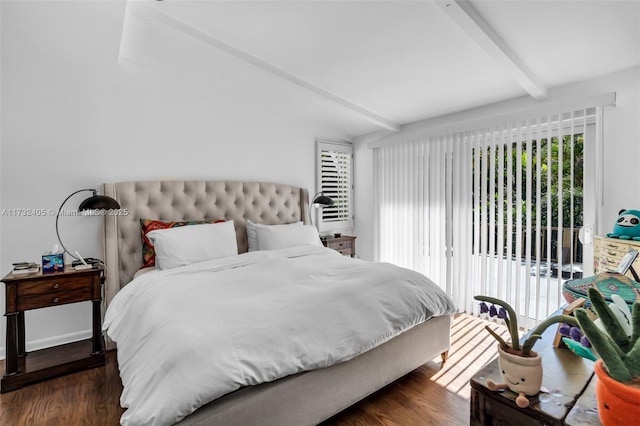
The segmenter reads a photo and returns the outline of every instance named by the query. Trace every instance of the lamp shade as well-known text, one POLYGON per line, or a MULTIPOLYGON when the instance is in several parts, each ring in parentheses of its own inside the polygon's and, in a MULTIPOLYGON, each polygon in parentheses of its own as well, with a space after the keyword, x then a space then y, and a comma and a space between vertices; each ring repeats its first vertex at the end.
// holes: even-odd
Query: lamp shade
POLYGON ((119 203, 114 199, 108 196, 103 195, 99 195, 94 192, 94 195, 86 199, 81 202, 78 208, 79 211, 94 210, 100 210, 119 209, 120 207, 119 203))
POLYGON ((317 194, 316 195, 311 203, 314 205, 329 206, 334 204, 334 203, 333 199, 329 197, 324 195, 321 192, 317 194))

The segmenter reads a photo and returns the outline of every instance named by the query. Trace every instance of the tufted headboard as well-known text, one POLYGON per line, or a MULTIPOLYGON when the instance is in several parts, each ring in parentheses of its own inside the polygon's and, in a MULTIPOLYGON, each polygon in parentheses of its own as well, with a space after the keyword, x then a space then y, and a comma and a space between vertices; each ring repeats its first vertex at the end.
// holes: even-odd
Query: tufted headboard
POLYGON ((120 203, 121 209, 128 211, 127 215, 107 215, 105 223, 106 246, 105 261, 108 272, 105 289, 105 300, 108 305, 117 292, 130 281, 135 273, 142 266, 142 243, 140 219, 154 219, 166 221, 202 220, 226 219, 234 221, 239 253, 245 253, 248 249, 246 230, 246 219, 262 224, 278 224, 302 221, 309 223, 309 207, 308 190, 299 187, 273 183, 233 181, 131 181, 133 182, 104 183, 104 194, 114 198, 120 203))

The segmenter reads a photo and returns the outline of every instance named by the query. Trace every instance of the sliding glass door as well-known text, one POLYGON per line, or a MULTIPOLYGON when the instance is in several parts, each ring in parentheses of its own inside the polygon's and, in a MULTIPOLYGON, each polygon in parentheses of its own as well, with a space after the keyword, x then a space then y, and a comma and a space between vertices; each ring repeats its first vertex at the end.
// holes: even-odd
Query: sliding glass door
POLYGON ((479 285, 479 294, 490 294, 510 302, 525 322, 545 318, 563 303, 562 285, 565 280, 591 275, 592 254, 591 247, 583 245, 579 237, 580 231, 585 225, 591 226, 595 220, 595 209, 585 210, 585 206, 595 206, 594 170, 586 168, 587 160, 592 160, 596 145, 594 136, 595 116, 586 111, 569 114, 544 117, 505 129, 488 133, 479 133, 472 142, 473 174, 473 267, 475 280, 479 285))
POLYGON ((374 152, 376 220, 376 259, 415 269, 430 277, 450 294, 462 310, 474 311, 473 294, 487 294, 507 300, 516 310, 524 323, 530 325, 546 317, 563 303, 562 284, 567 279, 578 278, 591 273, 592 247, 582 244, 579 237, 580 229, 592 227, 596 223, 598 175, 595 154, 598 148, 598 110, 593 108, 566 113, 551 115, 455 134, 378 148, 374 152))

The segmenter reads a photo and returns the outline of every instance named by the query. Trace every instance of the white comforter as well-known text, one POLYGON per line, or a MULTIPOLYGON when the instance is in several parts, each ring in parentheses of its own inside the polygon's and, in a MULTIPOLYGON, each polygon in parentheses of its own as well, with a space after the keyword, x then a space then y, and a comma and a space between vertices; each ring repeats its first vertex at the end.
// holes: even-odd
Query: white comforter
POLYGON ((208 402, 244 386, 270 381, 306 370, 324 367, 347 360, 380 344, 435 315, 449 314, 455 310, 453 304, 443 291, 421 274, 385 263, 372 263, 344 257, 332 250, 323 247, 302 246, 289 249, 253 252, 142 275, 130 283, 117 294, 107 310, 103 328, 118 345, 118 361, 124 389, 120 403, 127 409, 120 420, 123 425, 163 425, 175 423, 208 402))

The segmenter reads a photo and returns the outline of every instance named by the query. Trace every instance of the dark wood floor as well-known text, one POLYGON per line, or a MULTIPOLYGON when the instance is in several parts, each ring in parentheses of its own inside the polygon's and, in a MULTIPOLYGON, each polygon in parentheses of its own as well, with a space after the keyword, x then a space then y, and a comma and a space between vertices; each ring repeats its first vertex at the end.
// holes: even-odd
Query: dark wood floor
MULTIPOLYGON (((467 425, 469 416, 469 378, 495 355, 495 342, 482 327, 486 322, 461 314, 455 320, 452 332, 452 346, 449 359, 442 367, 439 358, 428 363, 325 422, 322 426, 425 425, 467 425)), ((122 388, 117 369, 114 352, 108 352, 106 366, 73 374, 26 387, 16 391, 0 395, 0 425, 118 425, 120 417, 124 410, 119 406, 119 399, 122 388)), ((504 327, 493 325, 496 330, 504 334, 504 327)), ((4 372, 4 361, 0 361, 0 369, 4 372)))

